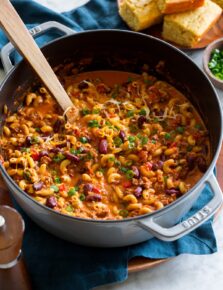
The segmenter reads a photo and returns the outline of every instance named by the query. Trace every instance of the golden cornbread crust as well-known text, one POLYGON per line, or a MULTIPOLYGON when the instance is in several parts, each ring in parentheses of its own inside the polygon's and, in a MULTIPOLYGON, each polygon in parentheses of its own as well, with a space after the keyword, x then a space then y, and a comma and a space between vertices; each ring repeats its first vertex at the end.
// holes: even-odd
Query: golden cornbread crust
POLYGON ((223 7, 223 0, 211 0, 220 6, 222 9, 223 7))
POLYGON ((139 31, 149 27, 162 21, 162 15, 160 11, 157 6, 157 0, 122 0, 121 2, 120 0, 119 13, 120 15, 130 28, 134 30, 135 31, 139 31))
POLYGON ((157 3, 158 7, 163 14, 171 14, 176 13, 183 12, 197 8, 203 5, 205 1, 206 0, 158 0, 157 3))
POLYGON ((163 30, 162 35, 164 39, 186 47, 193 47, 196 43, 200 41, 203 36, 215 23, 219 18, 221 16, 222 10, 218 5, 209 0, 205 0, 205 2, 203 6, 193 10, 177 14, 167 15, 164 18, 163 30))

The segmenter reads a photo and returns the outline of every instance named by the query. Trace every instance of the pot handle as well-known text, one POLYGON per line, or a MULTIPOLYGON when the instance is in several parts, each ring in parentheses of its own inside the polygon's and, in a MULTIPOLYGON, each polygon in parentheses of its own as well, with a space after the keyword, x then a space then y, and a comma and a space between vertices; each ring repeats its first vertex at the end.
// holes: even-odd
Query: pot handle
POLYGON ((138 221, 138 225, 145 230, 157 238, 166 241, 172 241, 176 240, 189 233, 201 225, 205 221, 212 217, 213 215, 222 204, 222 192, 220 188, 216 178, 212 172, 210 177, 205 182, 205 184, 208 184, 213 192, 213 198, 200 210, 195 214, 187 219, 183 221, 178 224, 171 227, 165 227, 161 226, 158 222, 159 218, 164 216, 166 213, 161 212, 158 216, 150 217, 144 221, 138 221))
MULTIPOLYGON (((61 33, 66 35, 70 35, 75 33, 75 31, 60 23, 55 21, 50 21, 41 24, 29 30, 30 34, 35 38, 43 34, 47 31, 53 29, 54 29, 61 33)), ((8 73, 14 67, 11 61, 10 56, 11 54, 15 49, 11 42, 10 42, 4 46, 1 51, 0 54, 1 59, 5 73, 8 73)))

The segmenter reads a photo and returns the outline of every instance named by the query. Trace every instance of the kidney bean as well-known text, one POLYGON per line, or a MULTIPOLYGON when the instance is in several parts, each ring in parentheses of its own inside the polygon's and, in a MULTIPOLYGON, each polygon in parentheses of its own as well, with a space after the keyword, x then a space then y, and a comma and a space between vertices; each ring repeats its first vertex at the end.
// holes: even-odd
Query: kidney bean
POLYGON ((207 169, 207 166, 206 161, 204 157, 201 156, 197 158, 197 165, 200 171, 204 173, 207 169))
POLYGON ((53 130, 55 133, 59 132, 60 129, 62 125, 62 120, 58 119, 57 119, 55 123, 54 122, 53 130))
POLYGON ((193 170, 195 166, 196 157, 194 156, 187 156, 186 160, 187 158, 187 163, 189 171, 193 170))
POLYGON ((140 116, 138 119, 138 126, 141 130, 143 126, 143 125, 147 120, 145 116, 140 116))
POLYGON ((50 208, 55 208, 53 207, 57 206, 57 199, 53 196, 51 196, 47 198, 46 202, 46 206, 48 206, 50 208))
POLYGON ((179 195, 180 194, 180 190, 176 188, 172 188, 170 189, 166 189, 165 193, 166 191, 166 194, 170 195, 174 194, 179 195))
POLYGON ((65 155, 66 158, 71 161, 75 162, 79 162, 80 160, 80 158, 79 157, 68 152, 66 152, 65 155))
POLYGON ((43 185, 43 182, 41 181, 33 184, 33 189, 37 191, 42 189, 43 185))
POLYGON ((83 81, 81 81, 78 85, 78 89, 83 90, 83 89, 87 89, 89 86, 87 82, 83 81))
POLYGON ((56 145, 57 148, 61 148, 66 147, 67 143, 65 142, 61 143, 56 145))
POLYGON ((59 148, 53 148, 49 150, 51 151, 49 152, 56 153, 61 153, 63 151, 59 148))
POLYGON ((32 145, 31 140, 33 139, 29 136, 27 136, 25 140, 25 145, 27 146, 31 146, 32 145))
POLYGON ((155 171, 159 169, 162 169, 163 165, 163 161, 159 160, 158 162, 154 163, 153 162, 152 169, 154 171, 155 171))
POLYGON ((140 187, 137 187, 134 191, 134 195, 138 198, 140 198, 142 195, 142 191, 143 191, 142 187, 138 186, 140 187))
POLYGON ((119 136, 121 139, 123 143, 125 140, 126 135, 124 131, 122 130, 120 130, 119 136))
POLYGON ((102 196, 99 194, 90 194, 92 195, 88 195, 85 200, 88 202, 97 201, 101 201, 102 200, 102 196))
POLYGON ((43 151, 39 152, 39 156, 40 158, 44 156, 48 156, 49 154, 50 153, 46 150, 41 150, 43 151))
POLYGON ((134 178, 140 178, 140 173, 139 169, 135 166, 132 166, 132 170, 134 174, 134 178))
POLYGON ((83 189, 85 194, 89 194, 88 193, 93 191, 93 185, 91 183, 87 183, 86 185, 85 183, 83 189))
POLYGON ((108 144, 106 139, 102 139, 99 144, 99 148, 98 146, 99 153, 104 154, 106 154, 108 150, 108 144))

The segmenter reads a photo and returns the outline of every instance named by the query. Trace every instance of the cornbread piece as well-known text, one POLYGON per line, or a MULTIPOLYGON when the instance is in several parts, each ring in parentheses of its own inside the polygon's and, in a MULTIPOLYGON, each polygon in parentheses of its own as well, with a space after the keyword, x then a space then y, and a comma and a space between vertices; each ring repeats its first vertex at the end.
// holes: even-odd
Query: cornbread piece
POLYGON ((120 0, 119 13, 120 15, 130 28, 136 31, 139 31, 149 27, 162 21, 162 15, 160 11, 157 6, 157 0, 122 0, 121 2, 120 0))
POLYGON ((158 0, 157 3, 158 7, 163 14, 171 14, 176 13, 183 12, 197 8, 203 5, 205 1, 206 0, 158 0))
POLYGON ((222 13, 222 9, 216 4, 209 0, 205 0, 205 2, 203 6, 193 10, 177 14, 167 15, 164 18, 163 30, 162 35, 164 39, 186 47, 193 47, 196 43, 200 41, 203 36, 212 26, 218 19, 222 13))
POLYGON ((222 9, 223 7, 223 0, 212 0, 212 2, 214 2, 220 6, 222 9))

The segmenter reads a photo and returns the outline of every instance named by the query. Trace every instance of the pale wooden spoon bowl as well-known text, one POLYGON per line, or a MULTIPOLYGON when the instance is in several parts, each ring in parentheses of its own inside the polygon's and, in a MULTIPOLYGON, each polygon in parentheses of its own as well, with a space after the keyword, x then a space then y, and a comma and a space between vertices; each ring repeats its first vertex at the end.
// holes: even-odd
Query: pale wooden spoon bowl
POLYGON ((29 63, 42 81, 49 91, 55 98, 65 113, 70 121, 72 117, 72 113, 75 109, 69 97, 59 81, 56 76, 46 59, 37 45, 28 31, 25 25, 10 2, 9 0, 1 0, 0 19, 0 24, 3 29, 10 40, 18 50, 29 63))

